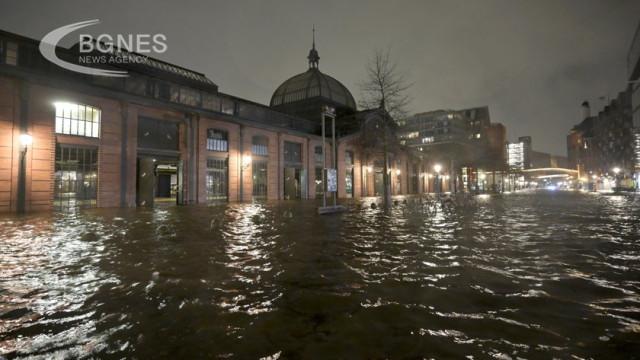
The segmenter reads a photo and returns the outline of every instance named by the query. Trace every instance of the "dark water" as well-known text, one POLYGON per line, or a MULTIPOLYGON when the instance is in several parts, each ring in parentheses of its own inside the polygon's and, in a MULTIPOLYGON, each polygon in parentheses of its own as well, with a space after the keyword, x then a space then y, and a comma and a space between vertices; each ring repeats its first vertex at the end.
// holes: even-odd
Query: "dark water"
POLYGON ((320 216, 314 215, 315 202, 283 202, 260 205, 234 204, 212 207, 158 207, 150 210, 100 209, 67 215, 0 216, 0 353, 4 358, 49 359, 372 359, 465 358, 469 359, 640 358, 640 200, 630 197, 575 193, 533 192, 477 198, 477 208, 430 218, 409 203, 387 211, 356 208, 373 200, 353 201, 346 213, 320 216))

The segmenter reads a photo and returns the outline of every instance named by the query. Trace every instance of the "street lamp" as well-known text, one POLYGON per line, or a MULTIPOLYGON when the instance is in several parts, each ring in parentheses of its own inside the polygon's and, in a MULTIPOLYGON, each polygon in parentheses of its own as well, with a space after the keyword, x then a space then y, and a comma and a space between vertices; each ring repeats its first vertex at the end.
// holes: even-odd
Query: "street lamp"
POLYGON ((247 154, 245 154, 242 158, 242 163, 240 167, 240 189, 239 193, 240 201, 243 201, 243 196, 244 198, 243 191, 243 182, 244 178, 243 174, 246 169, 250 166, 251 162, 251 155, 247 154))
POLYGON ((27 133, 22 133, 19 138, 20 138, 20 142, 23 148, 20 152, 19 174, 18 185, 18 194, 17 211, 20 215, 25 212, 25 205, 26 183, 26 156, 29 146, 33 143, 33 136, 27 133))
POLYGON ((27 148, 32 144, 33 140, 33 136, 27 133, 24 133, 20 135, 20 141, 24 148, 24 152, 26 155, 27 148))
POLYGON ((486 191, 486 186, 485 182, 486 176, 483 172, 481 175, 480 173, 480 178, 482 182, 482 190, 484 194, 486 191))
POLYGON ((614 191, 616 191, 618 190, 618 186, 619 176, 620 168, 618 167, 614 167, 613 170, 615 174, 614 189, 614 191))
POLYGON ((247 154, 243 156, 243 170, 246 170, 251 163, 252 157, 251 159, 251 155, 247 154))
POLYGON ((436 191, 439 198, 440 196, 440 172, 442 168, 440 164, 435 164, 434 166, 434 170, 436 173, 436 191))
POLYGON ((323 206, 318 209, 318 213, 321 214, 345 210, 344 206, 337 206, 337 193, 338 189, 337 184, 337 148, 335 124, 336 112, 335 108, 327 106, 322 106, 321 119, 323 166, 323 184, 324 192, 322 197, 323 201, 323 206), (327 117, 331 118, 332 140, 332 168, 327 168, 326 163, 326 141, 325 118, 327 117), (333 192, 333 206, 329 207, 326 206, 326 192, 333 192))

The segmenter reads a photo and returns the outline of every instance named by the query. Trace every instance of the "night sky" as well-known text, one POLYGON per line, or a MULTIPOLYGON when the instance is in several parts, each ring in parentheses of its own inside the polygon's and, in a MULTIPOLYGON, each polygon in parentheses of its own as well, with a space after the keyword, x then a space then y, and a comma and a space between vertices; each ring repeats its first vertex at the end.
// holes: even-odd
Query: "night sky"
MULTIPOLYGON (((0 8, 0 29, 39 40, 50 31, 64 25, 98 18, 102 23, 81 30, 90 34, 165 34, 167 51, 154 57, 204 74, 217 84, 222 92, 267 105, 274 90, 284 81, 308 68, 307 56, 312 44, 312 26, 316 29, 316 47, 320 56, 319 70, 343 82, 357 100, 361 97, 358 84, 365 77, 365 64, 376 48, 389 48, 399 67, 412 73, 410 112, 489 106, 492 121, 506 125, 509 142, 520 136, 532 136, 534 150, 566 156, 566 136, 570 128, 581 121, 581 104, 585 99, 591 103, 592 114, 597 114, 606 103, 598 98, 615 98, 627 85, 627 54, 640 18, 640 0, 552 0, 380 1, 376 0, 358 1, 164 1, 23 1, 3 2, 0 8)), ((60 44, 69 46, 77 41, 76 32, 60 44)))

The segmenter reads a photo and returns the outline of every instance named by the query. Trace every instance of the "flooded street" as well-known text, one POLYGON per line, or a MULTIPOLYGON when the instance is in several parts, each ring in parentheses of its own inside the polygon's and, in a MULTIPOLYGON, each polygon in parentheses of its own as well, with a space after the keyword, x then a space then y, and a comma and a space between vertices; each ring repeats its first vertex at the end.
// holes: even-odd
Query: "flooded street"
POLYGON ((316 216, 316 201, 179 207, 164 205, 151 209, 98 209, 71 214, 41 214, 0 217, 0 356, 9 359, 366 359, 467 358, 472 359, 637 358, 640 351, 640 199, 591 193, 541 191, 476 197, 477 206, 452 213, 428 216, 412 199, 387 211, 369 208, 374 198, 349 201, 346 213, 316 216))

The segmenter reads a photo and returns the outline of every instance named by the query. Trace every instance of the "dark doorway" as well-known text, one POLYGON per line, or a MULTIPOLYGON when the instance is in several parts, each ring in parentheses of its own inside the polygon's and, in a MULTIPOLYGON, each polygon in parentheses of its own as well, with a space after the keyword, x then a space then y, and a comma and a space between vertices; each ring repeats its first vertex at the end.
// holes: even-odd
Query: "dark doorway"
POLYGON ((377 196, 382 196, 383 190, 383 177, 382 172, 376 172, 374 175, 374 195, 377 196))
POLYGON ((155 167, 156 183, 155 191, 156 195, 156 201, 171 202, 176 202, 178 186, 178 168, 177 164, 173 162, 156 163, 155 167))
POLYGON ((284 199, 292 200, 301 198, 301 172, 299 168, 291 167, 286 167, 284 170, 284 199))
POLYGON ((179 199, 180 183, 182 179, 181 175, 182 167, 179 160, 162 159, 150 156, 138 157, 137 164, 136 201, 138 207, 148 207, 153 206, 156 202, 171 203, 180 203, 179 199))

